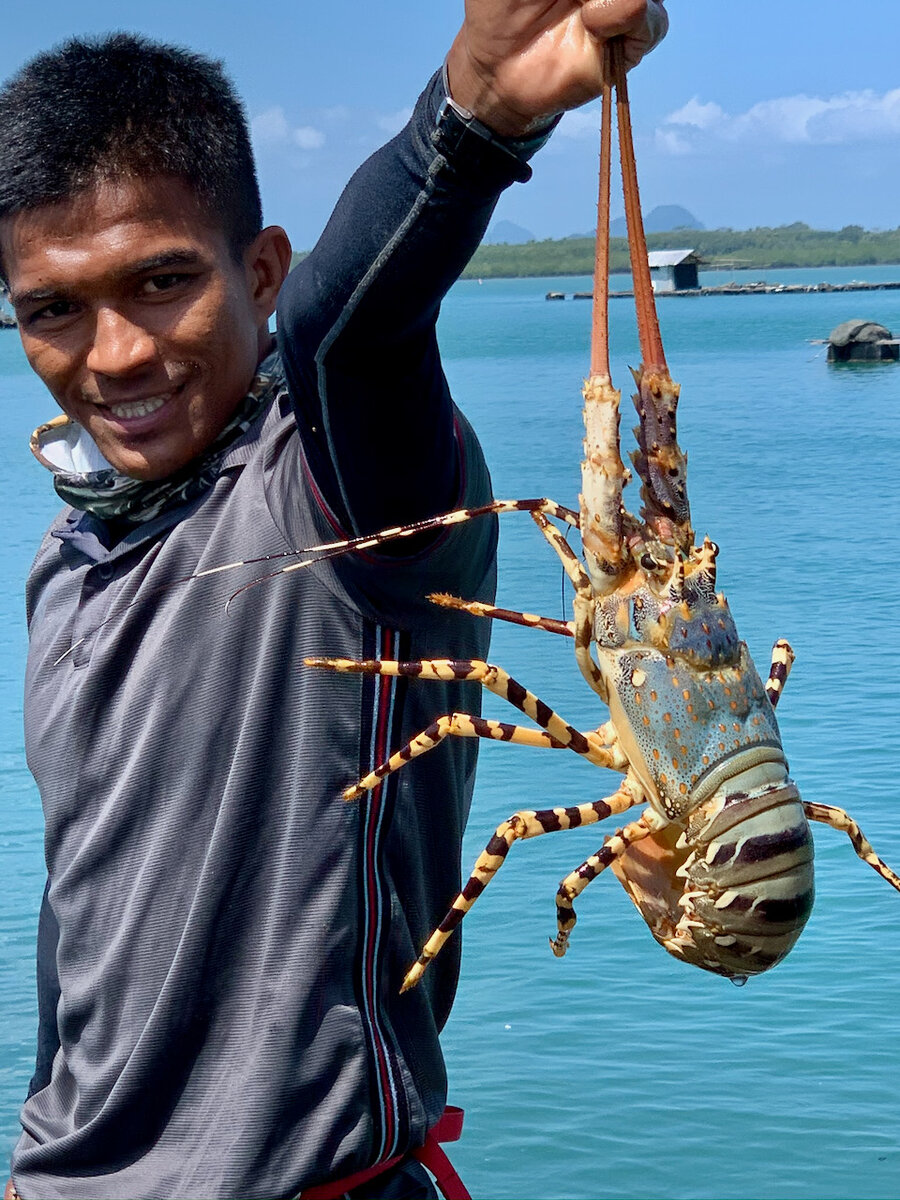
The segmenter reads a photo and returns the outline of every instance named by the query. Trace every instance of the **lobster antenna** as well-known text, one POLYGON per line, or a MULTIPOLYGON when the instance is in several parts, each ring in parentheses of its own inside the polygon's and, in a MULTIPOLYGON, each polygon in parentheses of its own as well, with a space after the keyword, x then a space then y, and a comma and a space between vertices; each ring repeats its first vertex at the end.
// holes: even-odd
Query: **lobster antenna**
POLYGON ((612 100, 612 86, 610 80, 610 50, 608 42, 604 48, 600 158, 595 251, 590 371, 592 376, 610 377, 608 322, 609 292, 609 253, 612 100))
POLYGON ((610 42, 612 76, 616 91, 620 156, 622 171, 625 208, 639 338, 644 367, 649 371, 663 371, 667 369, 649 271, 648 255, 642 217, 630 115, 623 44, 619 37, 610 42))

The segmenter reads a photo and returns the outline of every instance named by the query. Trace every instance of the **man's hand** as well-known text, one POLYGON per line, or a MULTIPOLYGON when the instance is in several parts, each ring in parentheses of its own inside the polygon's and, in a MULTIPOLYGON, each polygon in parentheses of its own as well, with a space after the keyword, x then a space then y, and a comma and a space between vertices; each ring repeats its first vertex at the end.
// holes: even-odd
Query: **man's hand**
POLYGON ((661 0, 466 0, 466 18, 447 59, 452 98, 501 136, 520 137, 547 118, 590 101, 600 93, 604 42, 611 37, 624 36, 627 65, 633 66, 664 37, 669 22, 661 0))

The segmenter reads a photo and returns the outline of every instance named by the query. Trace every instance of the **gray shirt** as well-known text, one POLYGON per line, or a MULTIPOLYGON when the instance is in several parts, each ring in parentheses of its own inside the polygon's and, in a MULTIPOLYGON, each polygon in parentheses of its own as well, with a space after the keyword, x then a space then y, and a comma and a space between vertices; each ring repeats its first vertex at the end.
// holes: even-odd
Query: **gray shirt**
MULTIPOLYGON (((469 596, 491 595, 494 528, 489 521, 456 527, 417 559, 338 559, 270 581, 225 606, 229 596, 261 568, 246 568, 181 585, 176 581, 207 567, 333 539, 329 517, 307 472, 295 420, 283 400, 232 449, 215 487, 188 512, 166 513, 106 551, 85 514, 64 513, 42 544, 28 586, 31 647, 27 675, 27 754, 44 802, 49 883, 44 921, 57 923, 58 1039, 49 1080, 26 1102, 13 1173, 23 1197, 269 1197, 290 1195, 320 1179, 344 1175, 417 1144, 443 1108, 446 1083, 436 1036, 451 1006, 460 945, 443 955, 422 986, 400 997, 400 980, 458 885, 458 846, 471 792, 475 756, 472 742, 454 739, 350 805, 340 791, 443 712, 476 707, 479 699, 462 685, 331 674, 303 668, 305 655, 408 658, 484 655, 487 623, 429 606, 426 593, 448 587, 469 596)), ((456 426, 466 474, 460 501, 479 503, 489 490, 486 472, 470 430, 461 419, 456 426)))

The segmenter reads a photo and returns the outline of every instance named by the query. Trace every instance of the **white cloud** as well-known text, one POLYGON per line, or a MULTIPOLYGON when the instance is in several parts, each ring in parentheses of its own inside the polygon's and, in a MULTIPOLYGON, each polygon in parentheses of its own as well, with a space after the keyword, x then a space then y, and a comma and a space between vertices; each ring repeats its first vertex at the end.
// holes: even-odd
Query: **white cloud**
POLYGON ((802 94, 758 102, 742 113, 730 114, 715 102, 705 103, 696 97, 664 119, 656 132, 657 147, 664 153, 683 155, 715 143, 766 142, 770 144, 819 145, 875 140, 900 134, 900 88, 880 95, 871 90, 841 93, 828 98, 812 97, 802 94))
POLYGON ((251 132, 254 140, 263 143, 275 143, 285 141, 289 136, 289 126, 284 111, 281 107, 274 107, 253 118, 251 122, 251 132))
POLYGON ((321 148, 325 142, 325 135, 322 131, 310 126, 302 126, 294 129, 291 135, 291 140, 299 147, 306 150, 311 150, 321 148))
POLYGON ((379 129, 388 134, 393 135, 397 133, 406 125, 410 118, 413 111, 411 107, 404 107, 393 113, 380 115, 376 119, 376 124, 379 129))
POLYGON ((601 117, 599 107, 586 107, 566 112, 563 116, 556 130, 556 136, 574 139, 599 138, 600 123, 601 117))
POLYGON ((292 127, 282 107, 275 106, 254 117, 251 122, 251 130, 254 141, 261 145, 277 146, 282 145, 293 145, 305 150, 321 149, 325 142, 325 134, 320 130, 308 125, 292 127))

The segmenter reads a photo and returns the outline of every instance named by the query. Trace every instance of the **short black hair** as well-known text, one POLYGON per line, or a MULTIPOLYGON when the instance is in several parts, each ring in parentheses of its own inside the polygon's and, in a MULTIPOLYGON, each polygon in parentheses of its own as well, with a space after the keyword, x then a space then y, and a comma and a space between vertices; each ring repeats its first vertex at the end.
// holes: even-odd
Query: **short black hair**
POLYGON ((193 52, 120 31, 99 38, 74 38, 32 59, 0 88, 0 219, 65 200, 103 181, 168 176, 184 180, 210 215, 220 223, 237 262, 262 228, 261 204, 246 116, 240 99, 219 62, 193 52))

